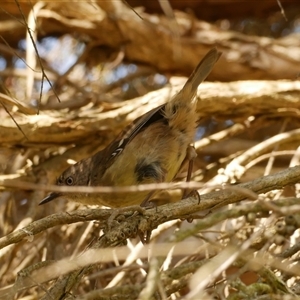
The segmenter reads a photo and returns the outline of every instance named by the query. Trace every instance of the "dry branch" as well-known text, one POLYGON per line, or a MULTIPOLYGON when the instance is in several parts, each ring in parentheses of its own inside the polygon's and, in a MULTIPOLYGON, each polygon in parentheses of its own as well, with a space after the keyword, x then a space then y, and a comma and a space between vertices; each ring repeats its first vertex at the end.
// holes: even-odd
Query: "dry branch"
MULTIPOLYGON (((180 72, 184 74, 189 74, 206 51, 215 45, 224 53, 219 63, 221 67, 213 70, 211 78, 229 81, 234 80, 257 79, 295 79, 299 71, 300 57, 297 50, 299 46, 299 39, 297 35, 275 40, 265 37, 256 37, 230 32, 222 32, 216 27, 207 23, 195 20, 192 16, 181 12, 175 13, 176 19, 176 34, 174 34, 174 20, 170 20, 164 16, 152 16, 138 10, 139 16, 121 1, 91 3, 87 2, 60 2, 46 2, 43 8, 36 12, 36 16, 39 26, 38 31, 44 35, 72 33, 76 33, 84 37, 88 36, 92 40, 102 46, 108 47, 115 51, 122 51, 127 61, 154 66, 159 72, 180 72)), ((16 36, 20 36, 20 31, 24 32, 24 28, 16 21, 9 21, 16 24, 8 29, 2 21, 0 33, 6 40, 11 40, 10 31, 13 26, 16 36)))
MULTIPOLYGON (((156 208, 145 211, 143 216, 134 216, 127 222, 121 223, 119 228, 112 229, 112 233, 108 232, 106 239, 112 243, 119 242, 130 237, 139 231, 144 232, 155 229, 158 225, 170 220, 183 218, 186 216, 209 209, 212 211, 215 207, 219 207, 244 200, 248 196, 243 189, 249 190, 257 194, 265 193, 272 190, 285 188, 285 186, 294 184, 300 181, 300 167, 297 166, 269 176, 258 178, 254 181, 237 185, 232 190, 229 186, 219 191, 213 192, 207 194, 201 195, 201 202, 198 204, 198 199, 190 198, 183 201, 172 204, 163 205, 156 208), (133 228, 141 223, 143 227, 133 228), (124 232, 128 232, 129 236, 124 235, 124 232)), ((27 235, 34 235, 48 228, 59 225, 82 221, 97 220, 105 222, 114 210, 86 210, 84 211, 79 211, 56 214, 34 222, 27 226, 0 239, 0 249, 13 243, 16 243, 27 237, 27 235)))
MULTIPOLYGON (((52 144, 59 145, 64 145, 68 143, 80 143, 96 135, 104 140, 111 140, 112 129, 114 135, 140 115, 165 102, 181 87, 177 85, 174 89, 166 88, 147 94, 146 96, 122 102, 122 107, 105 112, 101 112, 101 108, 96 107, 87 110, 63 112, 45 111, 35 116, 30 115, 26 116, 15 113, 14 118, 28 138, 27 142, 8 115, 0 125, 0 140, 3 145, 12 145, 21 144, 28 147, 35 146, 41 147, 52 144), (104 137, 108 133, 110 137, 104 137)), ((203 83, 199 89, 198 94, 200 100, 197 107, 200 117, 215 116, 225 119, 240 120, 252 115, 289 116, 299 117, 300 104, 300 82, 278 81, 247 81, 245 82, 219 83, 203 83)))
POLYGON ((134 206, 127 211, 96 209, 80 209, 76 204, 60 200, 41 207, 37 205, 48 190, 57 190, 63 188, 51 185, 72 159, 76 161, 92 154, 107 145, 117 133, 135 118, 170 99, 186 80, 171 77, 170 86, 137 98, 129 93, 123 98, 132 100, 121 101, 121 85, 132 81, 137 96, 148 92, 140 84, 145 78, 152 83, 155 71, 188 75, 206 51, 215 45, 224 53, 209 79, 225 80, 296 78, 299 71, 299 39, 296 34, 280 39, 263 38, 222 31, 215 26, 197 20, 190 14, 172 12, 168 17, 148 14, 137 8, 135 12, 121 1, 68 1, 44 2, 35 0, 28 2, 0 3, 0 35, 6 39, 0 47, 0 53, 7 61, 7 68, 0 73, 6 86, 0 86, 0 102, 20 126, 28 138, 24 137, 4 110, 0 110, 0 209, 2 216, 0 223, 0 299, 34 297, 38 299, 147 299, 151 297, 196 299, 203 298, 252 299, 287 296, 296 299, 288 279, 300 280, 300 271, 295 261, 299 259, 300 240, 298 232, 300 227, 299 184, 300 179, 299 154, 299 128, 300 88, 299 81, 239 81, 226 83, 206 82, 199 88, 198 114, 201 120, 196 137, 207 136, 197 142, 198 157, 195 163, 194 182, 117 188, 105 187, 75 187, 86 192, 137 192, 141 190, 165 190, 157 200, 163 202, 167 198, 171 202, 182 197, 176 188, 201 189, 201 201, 192 197, 182 201, 162 205, 139 214, 134 206), (36 36, 66 36, 56 40, 58 48, 42 58, 35 55, 36 36), (141 64, 136 71, 107 84, 100 80, 111 71, 117 73, 118 66, 124 62, 141 64), (64 37, 73 45, 70 51, 77 59, 64 72, 54 67, 64 50, 64 37), (40 95, 41 73, 52 81, 54 88, 40 95), (146 247, 131 238, 152 232, 151 245, 146 247), (27 31, 26 55, 17 44, 27 31), (251 272, 256 276, 247 286, 242 279, 242 275, 251 272), (16 70, 13 62, 19 58, 29 68, 16 70), (3 10, 12 13, 9 17, 1 18, 3 10), (179 219, 196 219, 191 225, 179 219), (83 52, 75 53, 78 46, 84 48, 83 52), (232 291, 231 295, 224 295, 226 290, 232 291), (113 223, 110 216, 117 216, 113 223), (56 93, 62 101, 57 102, 56 93))

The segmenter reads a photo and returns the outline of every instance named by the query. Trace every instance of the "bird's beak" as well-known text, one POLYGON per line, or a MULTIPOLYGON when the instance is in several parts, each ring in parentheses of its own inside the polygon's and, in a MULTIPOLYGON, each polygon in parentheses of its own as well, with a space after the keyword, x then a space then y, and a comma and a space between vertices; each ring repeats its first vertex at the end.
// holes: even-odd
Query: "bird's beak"
POLYGON ((61 197, 61 194, 56 192, 53 192, 51 193, 40 202, 39 205, 42 205, 51 201, 59 197, 60 195, 61 197))

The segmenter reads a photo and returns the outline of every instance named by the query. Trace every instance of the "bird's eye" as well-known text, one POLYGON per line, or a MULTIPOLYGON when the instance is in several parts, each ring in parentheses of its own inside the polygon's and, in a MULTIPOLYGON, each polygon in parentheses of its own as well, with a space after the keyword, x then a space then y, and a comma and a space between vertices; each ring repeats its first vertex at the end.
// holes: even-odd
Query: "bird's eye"
POLYGON ((70 185, 69 186, 73 185, 74 180, 73 179, 70 175, 69 177, 67 177, 65 181, 66 185, 70 185))

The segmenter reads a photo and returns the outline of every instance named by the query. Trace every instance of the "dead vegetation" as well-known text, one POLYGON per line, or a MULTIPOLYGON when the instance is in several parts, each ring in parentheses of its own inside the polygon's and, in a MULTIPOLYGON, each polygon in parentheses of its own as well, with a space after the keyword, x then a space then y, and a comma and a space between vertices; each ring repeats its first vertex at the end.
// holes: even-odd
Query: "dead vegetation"
MULTIPOLYGON (((235 32, 222 30, 216 26, 199 20, 192 14, 176 11, 169 16, 145 13, 142 8, 132 9, 121 1, 51 2, 30 1, 0 4, 1 14, 7 16, 0 19, 0 79, 0 173, 0 299, 232 299, 297 299, 299 294, 299 238, 300 216, 299 195, 300 83, 296 76, 300 71, 299 36, 295 33, 276 39, 268 37, 248 36, 235 32), (118 192, 135 192, 139 189, 161 189, 159 205, 140 214, 127 211, 119 216, 113 226, 107 226, 112 210, 94 207, 89 208, 59 201, 41 207, 37 205, 48 191, 58 189, 54 184, 56 178, 70 163, 92 154, 106 146, 123 128, 140 115, 166 101, 181 87, 185 80, 174 75, 188 75, 203 55, 215 45, 223 54, 208 80, 198 90, 199 131, 195 145, 198 154, 192 182, 163 185, 131 187, 118 192), (191 197, 180 202, 180 188, 199 189, 201 200, 191 197), (140 244, 139 236, 152 232, 150 244, 140 244)), ((112 192, 108 187, 88 187, 87 192, 112 192)))

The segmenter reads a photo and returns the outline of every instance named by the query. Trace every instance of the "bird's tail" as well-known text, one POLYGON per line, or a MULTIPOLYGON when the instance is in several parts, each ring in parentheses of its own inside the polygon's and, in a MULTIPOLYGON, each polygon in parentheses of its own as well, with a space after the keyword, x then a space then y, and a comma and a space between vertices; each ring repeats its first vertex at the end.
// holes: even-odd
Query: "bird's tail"
POLYGON ((179 93, 181 98, 184 98, 185 101, 191 101, 195 95, 198 87, 206 78, 209 74, 218 60, 222 53, 216 50, 218 49, 214 48, 213 48, 206 54, 197 66, 182 89, 179 93))
POLYGON ((165 116, 168 120, 170 127, 188 135, 189 136, 194 136, 194 131, 196 126, 197 116, 195 109, 195 103, 193 99, 201 82, 208 76, 215 64, 218 60, 221 54, 216 48, 214 48, 208 52, 200 62, 191 75, 185 84, 181 91, 180 91, 174 96, 170 102, 166 104, 165 111, 165 116))

